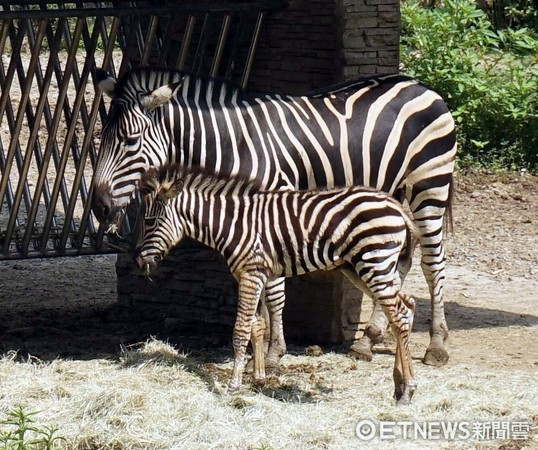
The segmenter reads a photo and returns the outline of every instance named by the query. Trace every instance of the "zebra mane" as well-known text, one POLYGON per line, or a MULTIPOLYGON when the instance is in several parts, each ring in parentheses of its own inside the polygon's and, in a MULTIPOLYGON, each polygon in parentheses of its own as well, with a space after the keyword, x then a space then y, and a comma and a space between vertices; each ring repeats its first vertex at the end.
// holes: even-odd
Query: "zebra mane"
POLYGON ((188 168, 176 163, 172 164, 167 164, 158 169, 154 168, 148 169, 142 176, 139 186, 142 193, 146 194, 159 193, 162 189, 166 190, 181 178, 184 182, 183 190, 198 191, 203 191, 207 189, 220 191, 228 187, 235 192, 241 195, 248 195, 261 191, 261 186, 259 182, 250 180, 237 176, 231 177, 227 177, 215 174, 202 167, 196 167, 188 168))
MULTIPOLYGON (((117 81, 114 94, 115 102, 120 102, 128 99, 137 100, 140 95, 144 95, 149 93, 160 87, 173 83, 182 82, 182 95, 186 98, 194 98, 196 92, 206 93, 211 88, 214 93, 219 93, 224 90, 227 97, 240 94, 241 90, 238 86, 230 82, 216 78, 200 76, 187 72, 166 68, 144 67, 138 67, 127 72, 121 77, 117 81)), ((199 97, 204 99, 204 94, 199 97)))

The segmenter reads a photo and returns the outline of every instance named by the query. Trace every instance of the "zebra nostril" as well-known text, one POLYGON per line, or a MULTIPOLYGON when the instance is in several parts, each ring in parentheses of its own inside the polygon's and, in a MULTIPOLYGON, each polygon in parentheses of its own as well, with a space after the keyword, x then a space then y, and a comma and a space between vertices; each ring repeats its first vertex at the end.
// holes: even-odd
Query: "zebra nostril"
POLYGON ((157 263, 161 262, 163 258, 163 256, 159 254, 160 255, 155 255, 154 257, 154 261, 157 263))

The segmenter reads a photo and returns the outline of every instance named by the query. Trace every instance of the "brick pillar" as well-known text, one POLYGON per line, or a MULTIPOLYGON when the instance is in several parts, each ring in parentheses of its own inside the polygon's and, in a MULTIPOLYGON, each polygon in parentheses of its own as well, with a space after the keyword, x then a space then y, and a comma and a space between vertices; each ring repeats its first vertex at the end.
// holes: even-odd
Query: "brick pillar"
POLYGON ((399 62, 399 49, 400 19, 399 0, 339 0, 340 33, 340 54, 341 60, 340 71, 340 78, 345 80, 355 78, 360 75, 378 73, 393 73, 398 72, 399 62))
MULTIPOLYGON (((289 0, 289 9, 267 16, 264 33, 261 37, 249 86, 253 90, 300 94, 364 74, 398 72, 399 17, 399 0, 289 0)), ((202 331, 222 329, 231 332, 236 312, 236 285, 221 257, 216 252, 188 242, 175 250, 162 264, 160 274, 154 274, 152 284, 138 275, 129 255, 119 255, 117 264, 119 301, 123 303, 158 303, 170 309, 180 327, 202 331)), ((361 305, 357 302, 358 292, 339 272, 321 272, 287 280, 286 287, 288 300, 284 315, 286 336, 289 341, 300 341, 304 343, 324 343, 354 340, 361 335, 363 325, 360 321, 361 305)))

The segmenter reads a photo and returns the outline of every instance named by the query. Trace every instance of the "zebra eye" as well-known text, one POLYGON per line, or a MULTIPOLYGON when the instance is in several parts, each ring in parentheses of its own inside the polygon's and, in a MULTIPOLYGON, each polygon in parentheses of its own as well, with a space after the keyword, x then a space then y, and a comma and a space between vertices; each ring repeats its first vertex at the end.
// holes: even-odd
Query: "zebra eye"
POLYGON ((124 145, 127 146, 134 146, 138 143, 139 137, 128 137, 124 139, 124 145))

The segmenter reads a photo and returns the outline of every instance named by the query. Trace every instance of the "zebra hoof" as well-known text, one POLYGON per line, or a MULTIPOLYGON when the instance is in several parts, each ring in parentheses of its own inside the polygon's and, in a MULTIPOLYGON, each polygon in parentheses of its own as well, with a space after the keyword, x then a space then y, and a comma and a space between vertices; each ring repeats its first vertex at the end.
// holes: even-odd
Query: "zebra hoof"
POLYGON ((265 358, 265 367, 266 371, 271 372, 273 372, 277 370, 279 366, 281 357, 277 356, 269 355, 265 358))
POLYGON ((362 360, 367 362, 371 362, 373 358, 373 355, 369 345, 366 345, 359 340, 354 343, 350 348, 348 354, 355 359, 362 360))
MULTIPOLYGON (((274 373, 278 368, 280 363, 280 359, 279 357, 271 358, 266 356, 265 361, 265 371, 268 373, 274 373)), ((254 369, 254 362, 252 358, 248 361, 248 362, 245 367, 245 372, 248 373, 252 373, 254 369)))
POLYGON ((228 383, 228 392, 231 393, 238 393, 241 389, 241 382, 237 383, 237 381, 232 379, 228 383))
POLYGON ((437 347, 431 347, 430 345, 427 349, 422 361, 424 364, 433 366, 438 367, 442 367, 447 364, 449 359, 449 355, 447 351, 443 348, 437 347))

